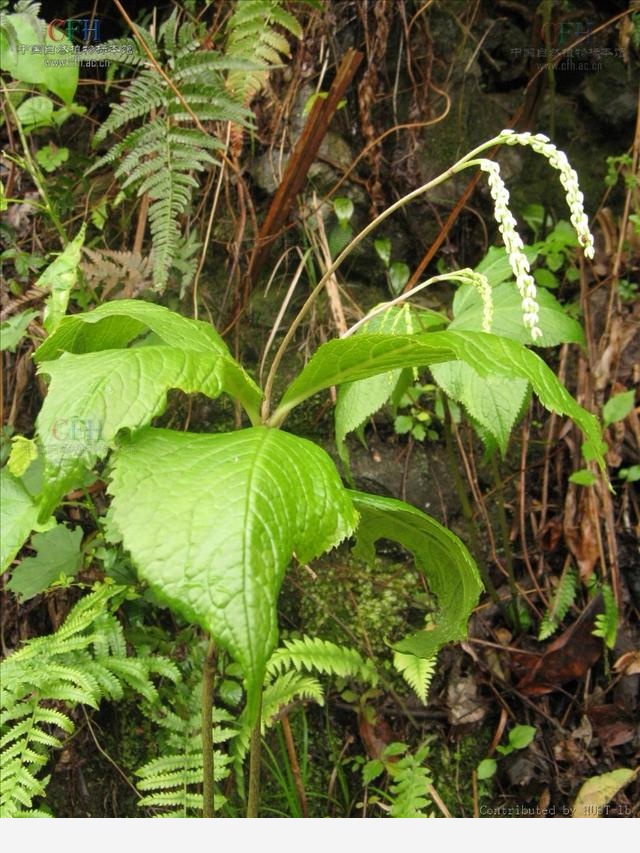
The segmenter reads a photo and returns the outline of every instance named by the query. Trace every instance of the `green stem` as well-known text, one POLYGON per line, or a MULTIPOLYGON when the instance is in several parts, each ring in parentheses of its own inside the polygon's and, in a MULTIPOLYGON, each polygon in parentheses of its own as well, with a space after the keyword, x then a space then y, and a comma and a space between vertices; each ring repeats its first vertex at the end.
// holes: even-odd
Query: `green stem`
POLYGON ((4 98, 16 126, 22 145, 28 172, 44 202, 44 207, 60 238, 63 249, 69 242, 68 235, 53 206, 46 190, 46 185, 38 165, 32 156, 24 131, 22 124, 10 98, 10 94, 3 83, 2 88, 4 98))
POLYGON ((249 781, 247 811, 247 818, 257 818, 259 805, 260 793, 260 773, 261 751, 261 739, 262 699, 260 696, 257 719, 251 734, 249 765, 249 781))
POLYGON ((265 385, 265 394, 262 411, 262 421, 272 426, 277 424, 269 421, 270 406, 274 380, 281 361, 295 333, 306 314, 318 296, 327 281, 336 271, 349 254, 374 230, 391 215, 416 198, 439 185, 469 165, 469 161, 473 160, 479 153, 502 142, 502 137, 498 136, 484 143, 472 151, 440 175, 401 198, 385 210, 354 237, 326 271, 312 291, 292 322, 273 359, 265 385))
POLYGON ((216 663, 216 645, 212 639, 209 644, 203 668, 202 687, 202 740, 203 762, 203 818, 210 818, 214 817, 214 757, 213 734, 213 721, 212 717, 213 711, 214 683, 216 663))

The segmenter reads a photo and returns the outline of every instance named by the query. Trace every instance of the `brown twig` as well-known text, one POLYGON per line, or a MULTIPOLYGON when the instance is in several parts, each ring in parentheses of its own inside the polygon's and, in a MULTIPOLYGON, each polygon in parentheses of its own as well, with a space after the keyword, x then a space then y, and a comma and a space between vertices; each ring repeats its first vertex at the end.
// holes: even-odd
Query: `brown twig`
POLYGON ((307 800, 302 778, 294 741, 289 721, 288 714, 284 713, 280 720, 285 741, 287 751, 303 816, 308 818, 308 807, 307 800))
POLYGON ((296 196, 302 188, 310 167, 326 134, 330 122, 362 59, 362 53, 351 48, 346 53, 339 67, 334 81, 326 99, 317 98, 301 135, 293 151, 281 182, 260 230, 254 251, 249 264, 249 277, 252 284, 256 281, 267 246, 275 239, 286 218, 296 196))

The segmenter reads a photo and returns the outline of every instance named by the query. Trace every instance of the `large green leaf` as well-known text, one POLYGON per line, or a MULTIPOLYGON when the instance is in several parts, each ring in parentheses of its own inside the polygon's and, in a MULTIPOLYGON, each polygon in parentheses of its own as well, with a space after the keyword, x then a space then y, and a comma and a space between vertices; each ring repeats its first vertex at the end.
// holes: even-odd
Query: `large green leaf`
POLYGON ((72 103, 78 82, 79 70, 72 44, 58 28, 49 29, 46 22, 27 12, 22 12, 6 16, 3 22, 3 29, 0 35, 0 68, 10 74, 16 80, 21 82, 44 85, 47 89, 60 97, 68 106, 72 103), (65 53, 46 54, 44 50, 45 46, 51 51, 64 48, 65 53), (50 65, 44 64, 51 59, 62 64, 50 65))
MULTIPOLYGON (((539 316, 539 325, 543 334, 536 342, 536 346, 554 346, 566 342, 583 344, 585 340, 584 333, 579 323, 568 315, 562 306, 549 291, 539 287, 537 299, 540 307, 539 316)), ((522 301, 514 282, 509 281, 492 288, 493 316, 491 332, 496 335, 509 338, 524 344, 532 342, 529 329, 524 326, 522 320, 522 301)), ((463 285, 457 290, 453 303, 454 318, 449 329, 478 331, 482 330, 483 307, 480 295, 472 285, 463 285)))
POLYGON ((277 642, 276 603, 284 572, 294 554, 303 563, 336 545, 354 529, 358 516, 329 456, 312 443, 277 430, 259 427, 227 434, 199 435, 146 428, 123 442, 113 458, 111 518, 143 577, 164 601, 191 621, 200 625, 241 664, 247 681, 249 714, 254 721, 266 663, 277 642))
POLYGON ((530 383, 521 378, 492 375, 482 377, 467 363, 459 361, 432 365, 431 370, 436 382, 448 396, 463 405, 471 417, 481 425, 495 440, 502 453, 506 452, 508 440, 512 429, 522 411, 530 383))
POLYGON ((476 564, 462 542, 452 532, 416 508, 397 500, 351 491, 350 495, 354 505, 360 514, 360 523, 357 530, 357 553, 369 561, 373 558, 375 542, 382 538, 397 541, 414 555, 416 566, 424 575, 430 589, 437 596, 438 606, 434 628, 417 632, 394 645, 395 650, 412 654, 422 658, 431 658, 444 644, 464 639, 467 634, 467 622, 480 596, 482 585, 476 564))
POLYGON ((515 341, 480 332, 460 332, 447 330, 418 335, 401 335, 365 334, 346 339, 330 341, 320 347, 303 370, 286 391, 278 408, 272 417, 272 423, 280 423, 292 408, 322 389, 403 367, 424 366, 458 360, 468 363, 483 377, 494 375, 518 377, 530 382, 539 399, 549 410, 570 416, 581 429, 585 437, 585 450, 604 468, 598 420, 578 405, 551 370, 538 356, 515 341))
MULTIPOLYGON (((31 496, 21 481, 14 477, 5 466, 0 472, 0 525, 1 529, 0 544, 0 574, 5 571, 34 528, 37 528, 38 508, 31 496)), ((46 529, 49 525, 45 524, 41 529, 46 529)))
POLYGON ((24 558, 13 571, 7 586, 21 601, 25 601, 46 590, 63 575, 68 578, 74 577, 81 565, 82 555, 80 547, 83 535, 82 527, 78 527, 72 530, 60 523, 49 531, 34 534, 30 543, 32 548, 37 552, 36 556, 24 558))
POLYGON ((39 362, 57 358, 63 352, 83 353, 124 347, 145 333, 152 332, 166 345, 199 352, 216 352, 229 355, 228 348, 216 330, 208 323, 186 318, 162 306, 138 300, 119 300, 103 304, 91 312, 65 317, 56 330, 38 349, 34 355, 35 360, 39 362))
MULTIPOLYGON (((348 433, 355 430, 388 401, 396 388, 402 372, 401 368, 343 385, 339 389, 335 411, 336 442, 341 459, 347 464, 348 460, 344 442, 348 433)), ((446 321, 444 317, 433 312, 412 309, 407 303, 400 307, 394 306, 371 318, 363 328, 363 332, 370 332, 395 334, 412 334, 418 331, 424 331, 436 324, 442 326, 446 321)))
POLYGON ((102 351, 77 355, 67 352, 56 360, 42 363, 38 371, 51 377, 49 391, 37 420, 38 435, 44 449, 46 486, 43 496, 43 513, 49 514, 61 496, 75 484, 84 468, 90 468, 114 446, 116 434, 122 429, 137 430, 165 409, 168 389, 177 388, 187 393, 200 392, 214 398, 225 391, 240 400, 252 418, 256 419, 261 392, 236 361, 215 351, 202 352, 166 346, 142 346, 128 349, 102 351))

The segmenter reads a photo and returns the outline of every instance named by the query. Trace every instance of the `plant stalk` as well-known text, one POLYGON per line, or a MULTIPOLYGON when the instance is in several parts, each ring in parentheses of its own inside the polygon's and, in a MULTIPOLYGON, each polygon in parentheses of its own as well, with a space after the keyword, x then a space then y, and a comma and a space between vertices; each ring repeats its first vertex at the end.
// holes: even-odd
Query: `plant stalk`
POLYGON ((303 817, 308 818, 308 805, 300 768, 295 747, 295 743, 287 713, 283 713, 281 720, 281 725, 284 736, 287 752, 296 787, 299 802, 303 817))
POLYGON ((216 663, 216 649, 215 644, 212 639, 209 644, 203 668, 202 687, 202 740, 203 762, 203 818, 214 818, 214 760, 213 727, 214 682, 216 663))
POLYGON ((328 281, 351 252, 373 231, 390 216, 411 201, 439 185, 469 165, 477 155, 502 141, 500 137, 495 137, 476 148, 440 175, 406 195, 391 205, 356 235, 325 272, 293 320, 274 357, 265 385, 265 394, 262 411, 262 421, 272 426, 280 425, 269 420, 270 408, 274 379, 282 359, 295 333, 306 314, 328 281))
POLYGON ((261 752, 261 742, 262 698, 260 695, 257 719, 251 734, 249 762, 249 780, 247 810, 246 814, 247 818, 257 818, 258 814, 260 794, 260 774, 261 752))

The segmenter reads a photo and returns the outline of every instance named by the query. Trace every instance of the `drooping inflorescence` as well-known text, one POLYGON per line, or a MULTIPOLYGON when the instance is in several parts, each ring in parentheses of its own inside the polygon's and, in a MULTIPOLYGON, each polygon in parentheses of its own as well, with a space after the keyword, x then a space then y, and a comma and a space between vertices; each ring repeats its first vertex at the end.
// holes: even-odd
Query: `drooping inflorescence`
POLYGON ((584 251, 585 257, 592 259, 594 255, 594 243, 583 204, 585 198, 579 188, 578 178, 577 174, 570 164, 565 154, 552 143, 545 134, 518 133, 510 128, 502 131, 498 138, 502 142, 512 146, 517 144, 527 146, 547 159, 550 165, 560 173, 560 181, 565 191, 568 205, 571 212, 571 221, 577 233, 579 241, 584 251))
POLYGON ((502 179, 498 163, 482 158, 479 162, 480 167, 487 175, 492 198, 494 202, 494 214, 508 254, 510 264, 516 279, 516 284, 522 299, 523 319, 524 324, 529 330, 534 341, 543 335, 538 325, 539 315, 539 306, 537 300, 537 289, 533 278, 530 273, 530 266, 527 258, 523 251, 524 245, 517 229, 517 223, 509 207, 509 193, 502 179))

